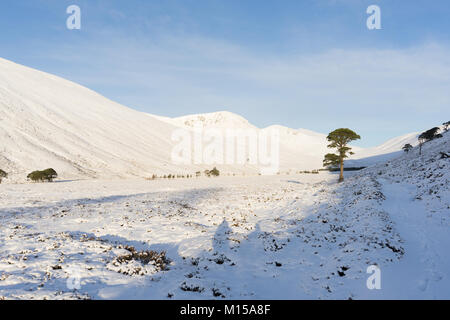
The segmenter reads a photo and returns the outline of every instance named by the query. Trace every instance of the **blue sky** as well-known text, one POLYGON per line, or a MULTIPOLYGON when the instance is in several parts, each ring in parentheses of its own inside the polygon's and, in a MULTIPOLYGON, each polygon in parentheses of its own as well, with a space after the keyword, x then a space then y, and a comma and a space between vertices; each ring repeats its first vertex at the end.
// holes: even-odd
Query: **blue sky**
POLYGON ((171 117, 189 114, 226 110, 240 114, 259 127, 278 124, 326 133, 338 127, 351 127, 364 138, 356 145, 371 146, 379 144, 392 137, 429 128, 450 119, 450 2, 446 0, 423 1, 383 0, 263 0, 131 0, 127 1, 115 0, 5 0, 0 2, 0 57, 57 75, 87 86, 111 99, 138 110, 171 117), (67 30, 66 25, 66 8, 73 4, 80 6, 82 14, 82 30, 67 30), (366 26, 366 8, 373 4, 381 6, 382 30, 368 30, 366 26))

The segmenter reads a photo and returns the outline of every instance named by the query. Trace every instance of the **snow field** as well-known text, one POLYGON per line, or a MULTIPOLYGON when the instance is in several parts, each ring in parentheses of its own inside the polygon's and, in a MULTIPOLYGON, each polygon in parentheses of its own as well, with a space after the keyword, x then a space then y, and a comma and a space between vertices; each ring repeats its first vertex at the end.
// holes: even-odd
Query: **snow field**
POLYGON ((220 298, 233 299, 288 298, 338 298, 343 299, 363 297, 367 265, 376 264, 382 266, 396 262, 403 254, 402 242, 387 214, 380 208, 383 197, 379 191, 380 185, 371 178, 351 180, 358 186, 334 184, 336 176, 332 174, 235 178, 198 179, 195 187, 184 181, 76 181, 48 184, 2 185, 2 199, 9 199, 0 212, 3 221, 0 236, 0 296, 4 298, 93 299, 119 298, 160 299, 201 299, 220 298), (164 268, 154 261, 145 264, 139 259, 124 259, 130 252, 166 252, 167 262, 164 268), (78 290, 68 287, 75 276, 80 285, 78 290))

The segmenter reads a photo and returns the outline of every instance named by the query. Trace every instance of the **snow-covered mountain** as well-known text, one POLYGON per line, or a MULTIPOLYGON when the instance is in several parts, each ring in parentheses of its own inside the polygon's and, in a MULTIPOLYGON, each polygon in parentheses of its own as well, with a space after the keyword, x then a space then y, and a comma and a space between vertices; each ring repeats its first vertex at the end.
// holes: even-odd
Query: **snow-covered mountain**
POLYGON ((222 130, 230 129, 251 130, 258 132, 278 132, 280 137, 280 167, 281 171, 288 171, 317 169, 321 167, 324 153, 329 152, 326 147, 327 146, 326 135, 308 130, 304 129, 294 129, 279 125, 274 125, 261 129, 250 123, 244 118, 236 114, 224 111, 210 113, 189 115, 175 118, 170 118, 151 115, 157 119, 189 130, 195 128, 210 129, 212 128, 222 130))
POLYGON ((155 116, 158 119, 165 121, 174 125, 189 128, 208 128, 231 129, 257 129, 254 125, 250 124, 248 120, 239 115, 226 111, 217 112, 201 114, 189 115, 175 118, 171 118, 155 116))
MULTIPOLYGON (((305 129, 295 129, 279 125, 273 125, 266 128, 260 129, 241 116, 227 111, 220 111, 211 113, 188 115, 182 117, 172 118, 150 115, 153 117, 173 125, 189 129, 194 128, 244 129, 260 130, 264 131, 275 130, 280 133, 280 159, 281 171, 308 170, 322 168, 323 155, 332 151, 327 148, 326 134, 319 133, 305 129)), ((417 137, 419 133, 414 132, 391 139, 380 145, 375 147, 363 148, 356 146, 352 146, 352 150, 355 154, 347 161, 347 165, 352 166, 367 166, 392 159, 401 155, 402 147, 408 143, 414 146, 418 144, 417 137)))
POLYGON ((0 138, 2 142, 0 149, 0 166, 13 174, 21 175, 32 170, 53 167, 65 177, 88 176, 146 176, 156 173, 178 169, 170 161, 172 125, 145 116, 141 113, 111 101, 92 91, 74 83, 49 74, 31 69, 0 58, 0 138))
MULTIPOLYGON (((172 163, 171 154, 175 143, 172 139, 172 135, 176 129, 183 128, 190 131, 194 128, 245 129, 261 132, 276 129, 280 135, 280 172, 317 169, 322 166, 323 155, 328 152, 325 135, 303 129, 293 129, 277 125, 262 129, 258 128, 242 117, 226 111, 172 118, 146 114, 123 106, 73 82, 2 59, 0 59, 0 138, 2 142, 0 149, 0 168, 10 173, 11 181, 24 177, 29 171, 54 167, 63 178, 84 177, 147 177, 153 174, 190 173, 212 167, 210 165, 176 164, 172 163)), ((398 150, 407 138, 398 138, 379 147, 363 150, 357 147, 355 157, 369 157, 398 150)), ((222 172, 250 173, 255 174, 260 170, 257 166, 249 164, 217 165, 222 172)))

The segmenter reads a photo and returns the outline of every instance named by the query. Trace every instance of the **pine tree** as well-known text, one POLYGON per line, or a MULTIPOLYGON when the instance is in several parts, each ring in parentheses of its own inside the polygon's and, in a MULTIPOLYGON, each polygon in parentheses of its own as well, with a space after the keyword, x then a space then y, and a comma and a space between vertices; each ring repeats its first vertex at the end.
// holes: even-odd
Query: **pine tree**
POLYGON ((349 142, 356 140, 361 139, 361 137, 353 131, 347 128, 339 128, 328 134, 327 139, 330 143, 327 147, 337 149, 337 153, 332 156, 329 154, 325 155, 324 164, 335 164, 339 163, 340 171, 339 182, 344 181, 344 174, 343 176, 344 168, 344 160, 350 155, 354 154, 348 146, 349 142))
POLYGON ((411 144, 406 144, 401 148, 407 153, 409 153, 410 150, 414 148, 413 147, 411 144))
POLYGON ((440 131, 439 127, 434 127, 420 134, 418 138, 420 150, 419 154, 421 155, 422 153, 422 145, 426 142, 433 140, 437 138, 442 137, 442 135, 438 134, 439 129, 440 131))

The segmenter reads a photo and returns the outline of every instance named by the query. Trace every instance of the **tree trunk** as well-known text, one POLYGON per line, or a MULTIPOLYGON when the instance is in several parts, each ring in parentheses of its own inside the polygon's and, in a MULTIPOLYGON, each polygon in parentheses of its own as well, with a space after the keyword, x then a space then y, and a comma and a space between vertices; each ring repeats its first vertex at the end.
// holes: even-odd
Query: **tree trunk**
POLYGON ((345 159, 341 158, 340 163, 340 173, 339 182, 343 182, 344 180, 344 160, 345 159))

